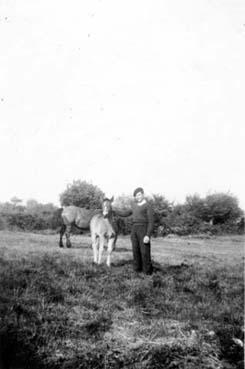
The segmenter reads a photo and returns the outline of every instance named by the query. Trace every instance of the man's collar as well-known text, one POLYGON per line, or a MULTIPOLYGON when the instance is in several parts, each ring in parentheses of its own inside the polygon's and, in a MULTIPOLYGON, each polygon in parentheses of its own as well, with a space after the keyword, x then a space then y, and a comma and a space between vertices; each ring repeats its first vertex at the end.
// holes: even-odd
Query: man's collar
POLYGON ((144 205, 146 202, 145 198, 144 200, 143 198, 142 202, 138 203, 138 202, 135 203, 139 206, 140 206, 144 205))

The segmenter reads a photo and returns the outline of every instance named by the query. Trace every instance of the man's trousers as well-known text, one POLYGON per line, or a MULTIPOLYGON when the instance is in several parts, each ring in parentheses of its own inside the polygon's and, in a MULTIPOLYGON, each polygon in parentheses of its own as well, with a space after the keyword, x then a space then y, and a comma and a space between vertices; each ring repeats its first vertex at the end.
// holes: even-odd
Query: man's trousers
POLYGON ((152 274, 151 252, 151 247, 150 242, 146 244, 143 240, 146 235, 147 229, 147 224, 133 224, 131 235, 132 246, 134 263, 134 270, 137 271, 142 271, 146 274, 152 274))

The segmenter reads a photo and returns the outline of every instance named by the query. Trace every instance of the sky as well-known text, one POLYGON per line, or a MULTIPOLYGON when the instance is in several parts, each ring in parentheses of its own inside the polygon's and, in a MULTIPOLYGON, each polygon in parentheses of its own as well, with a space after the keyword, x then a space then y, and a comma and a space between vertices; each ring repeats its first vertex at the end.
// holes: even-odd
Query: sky
POLYGON ((86 180, 101 188, 107 196, 133 193, 134 187, 143 186, 147 194, 159 193, 175 203, 183 202, 186 196, 197 193, 201 196, 216 192, 229 192, 237 197, 241 207, 245 209, 244 145, 245 141, 245 4, 244 0, 138 0, 132 1, 92 0, 74 1, 46 0, 0 0, 0 167, 1 173, 0 202, 9 201, 13 195, 25 200, 32 198, 43 203, 52 202, 59 205, 59 196, 74 179, 86 180))

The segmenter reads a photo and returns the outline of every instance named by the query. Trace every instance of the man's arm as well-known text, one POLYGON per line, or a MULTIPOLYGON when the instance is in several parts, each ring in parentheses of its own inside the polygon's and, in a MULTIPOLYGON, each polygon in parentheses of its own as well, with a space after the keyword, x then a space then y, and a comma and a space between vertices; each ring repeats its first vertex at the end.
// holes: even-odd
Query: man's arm
POLYGON ((122 217, 127 217, 131 215, 132 215, 133 211, 132 213, 132 209, 123 209, 125 210, 118 209, 114 209, 116 208, 113 209, 115 214, 122 217))
POLYGON ((149 237, 151 237, 153 231, 154 223, 154 219, 153 210, 151 206, 151 205, 148 204, 147 209, 147 214, 148 222, 147 231, 146 235, 149 237))

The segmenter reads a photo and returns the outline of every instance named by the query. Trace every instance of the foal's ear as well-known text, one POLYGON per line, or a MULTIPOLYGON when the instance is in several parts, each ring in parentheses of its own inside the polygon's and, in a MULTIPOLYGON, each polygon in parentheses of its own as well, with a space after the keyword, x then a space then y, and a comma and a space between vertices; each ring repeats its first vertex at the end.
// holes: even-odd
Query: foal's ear
POLYGON ((112 196, 110 200, 111 204, 114 200, 114 196, 112 196))

